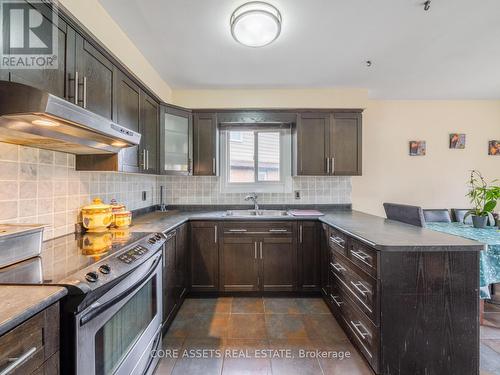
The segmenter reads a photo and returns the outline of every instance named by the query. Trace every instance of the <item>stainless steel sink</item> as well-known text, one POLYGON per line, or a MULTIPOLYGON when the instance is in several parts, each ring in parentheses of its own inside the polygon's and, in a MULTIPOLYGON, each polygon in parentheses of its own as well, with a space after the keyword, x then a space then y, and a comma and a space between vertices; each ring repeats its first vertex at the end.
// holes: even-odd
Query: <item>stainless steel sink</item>
POLYGON ((276 217, 289 216, 288 212, 287 211, 279 210, 262 210, 227 210, 225 216, 240 217, 276 217))

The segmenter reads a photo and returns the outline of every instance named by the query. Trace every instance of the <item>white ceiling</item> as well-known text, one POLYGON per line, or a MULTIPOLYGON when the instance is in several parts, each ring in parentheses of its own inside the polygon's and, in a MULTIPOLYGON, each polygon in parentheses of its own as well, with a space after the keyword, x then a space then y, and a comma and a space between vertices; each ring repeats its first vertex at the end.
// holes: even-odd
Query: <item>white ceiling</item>
POLYGON ((273 44, 259 49, 245 47, 232 40, 229 28, 230 14, 246 0, 99 0, 102 4, 172 88, 287 88, 344 87, 369 89, 371 98, 398 99, 500 99, 500 0, 433 0, 430 11, 424 12, 421 0, 268 0, 280 9, 283 17, 282 35, 273 44), (368 59, 373 60, 373 67, 367 68, 364 62, 368 59))

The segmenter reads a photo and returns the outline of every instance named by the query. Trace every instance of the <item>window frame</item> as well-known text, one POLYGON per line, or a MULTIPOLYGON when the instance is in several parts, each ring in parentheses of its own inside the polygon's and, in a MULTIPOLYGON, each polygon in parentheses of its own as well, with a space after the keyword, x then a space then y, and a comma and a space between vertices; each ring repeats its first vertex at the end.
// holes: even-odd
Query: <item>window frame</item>
POLYGON ((222 130, 220 135, 221 139, 221 154, 221 192, 230 193, 248 193, 252 192, 261 193, 283 193, 292 191, 291 166, 291 130, 287 128, 256 128, 251 129, 238 130, 234 128, 222 130), (252 131, 254 134, 254 182, 230 182, 230 146, 231 138, 230 131, 252 131), (279 165, 280 171, 280 177, 279 181, 266 181, 258 180, 258 134, 266 132, 275 133, 280 133, 279 141, 280 159, 279 165))

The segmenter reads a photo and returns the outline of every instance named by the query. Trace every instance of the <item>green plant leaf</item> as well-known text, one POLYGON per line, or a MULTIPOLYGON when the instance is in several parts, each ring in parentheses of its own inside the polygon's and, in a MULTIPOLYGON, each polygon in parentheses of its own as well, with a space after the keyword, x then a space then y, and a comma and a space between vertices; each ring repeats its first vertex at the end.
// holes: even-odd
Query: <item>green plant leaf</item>
POLYGON ((495 209, 497 202, 496 200, 489 200, 484 206, 484 212, 491 212, 495 209))

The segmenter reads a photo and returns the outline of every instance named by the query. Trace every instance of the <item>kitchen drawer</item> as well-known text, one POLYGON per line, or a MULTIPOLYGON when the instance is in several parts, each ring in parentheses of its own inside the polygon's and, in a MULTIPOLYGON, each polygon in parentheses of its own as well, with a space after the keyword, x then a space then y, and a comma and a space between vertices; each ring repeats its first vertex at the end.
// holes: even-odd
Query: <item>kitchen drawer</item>
POLYGON ((379 330, 357 307, 350 298, 345 297, 341 300, 337 300, 340 306, 337 305, 344 324, 345 332, 351 340, 358 348, 376 372, 378 373, 379 353, 379 330))
POLYGON ((363 244, 359 241, 353 239, 349 239, 348 248, 348 256, 350 260, 362 269, 367 272, 371 275, 376 278, 377 276, 377 251, 363 244))
POLYGON ((17 359, 18 365, 8 374, 30 374, 42 366, 44 361, 56 353, 59 348, 59 304, 57 303, 44 310, 0 337, 0 372, 4 370, 10 365, 16 363, 11 359, 17 359))
POLYGON ((252 235, 277 235, 281 236, 288 235, 290 236, 293 235, 294 223, 290 221, 282 222, 276 221, 266 222, 225 222, 223 225, 224 231, 224 235, 238 234, 239 235, 245 234, 252 235))
POLYGON ((334 253, 331 265, 331 270, 336 278, 333 282, 337 284, 347 292, 349 296, 370 319, 376 324, 378 323, 377 304, 377 281, 355 266, 350 263, 350 261, 334 253))
POLYGON ((329 239, 328 240, 330 248, 336 251, 345 256, 347 255, 347 236, 341 232, 335 229, 330 227, 329 235, 329 239))

